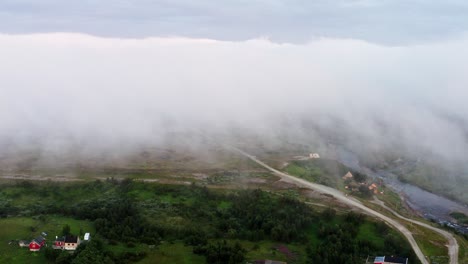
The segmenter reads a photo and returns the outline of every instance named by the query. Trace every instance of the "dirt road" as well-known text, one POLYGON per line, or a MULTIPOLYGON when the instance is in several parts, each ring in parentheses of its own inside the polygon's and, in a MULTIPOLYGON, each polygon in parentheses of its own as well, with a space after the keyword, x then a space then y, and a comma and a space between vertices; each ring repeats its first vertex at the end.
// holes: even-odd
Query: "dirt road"
POLYGON ((380 200, 376 197, 374 197, 375 201, 375 203, 386 209, 399 218, 404 220, 424 227, 440 234, 447 239, 448 243, 447 248, 448 246, 448 252, 450 259, 450 264, 458 264, 458 260, 459 246, 457 241, 455 237, 450 233, 444 230, 440 229, 419 221, 402 216, 390 208, 385 205, 383 201, 380 200))
MULTIPOLYGON (((343 203, 356 208, 360 209, 365 212, 371 215, 381 219, 393 226, 402 233, 409 242, 415 253, 419 259, 423 264, 429 264, 428 260, 424 256, 424 255, 412 235, 412 234, 406 227, 395 220, 384 215, 367 207, 361 203, 357 200, 350 197, 346 196, 340 191, 323 185, 312 183, 307 181, 290 175, 275 169, 271 167, 263 162, 259 160, 254 156, 232 146, 227 146, 231 149, 239 153, 248 158, 279 176, 285 181, 290 183, 294 183, 302 187, 306 187, 321 193, 332 195, 336 199, 343 203)), ((457 256, 457 262, 458 260, 458 254, 457 256)), ((453 263, 458 263, 456 262, 450 262, 453 263)))

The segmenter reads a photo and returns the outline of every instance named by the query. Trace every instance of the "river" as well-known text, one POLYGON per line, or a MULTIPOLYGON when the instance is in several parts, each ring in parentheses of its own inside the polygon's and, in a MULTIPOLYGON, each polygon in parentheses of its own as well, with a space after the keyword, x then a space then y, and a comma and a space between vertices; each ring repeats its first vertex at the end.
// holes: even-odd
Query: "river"
MULTIPOLYGON (((335 146, 335 151, 337 160, 346 166, 374 178, 379 178, 383 179, 386 185, 404 197, 409 207, 418 212, 427 219, 431 219, 441 223, 454 225, 454 220, 449 214, 455 211, 461 212, 468 216, 468 206, 451 200, 441 196, 422 189, 416 186, 399 181, 397 176, 389 171, 383 170, 374 171, 366 167, 361 166, 357 155, 341 146, 335 146)), ((468 232, 468 228, 457 228, 458 231, 464 232, 468 232)))

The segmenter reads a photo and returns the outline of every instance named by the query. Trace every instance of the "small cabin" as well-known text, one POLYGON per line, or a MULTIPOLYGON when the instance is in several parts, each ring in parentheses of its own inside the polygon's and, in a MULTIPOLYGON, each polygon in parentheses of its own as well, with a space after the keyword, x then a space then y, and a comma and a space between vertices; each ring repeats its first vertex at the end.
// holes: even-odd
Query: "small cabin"
POLYGON ((348 171, 342 178, 344 180, 348 179, 352 179, 353 178, 353 174, 352 173, 348 171))
POLYGON ((317 153, 310 153, 309 156, 310 159, 319 159, 320 157, 321 156, 317 153))
POLYGON ((29 247, 30 241, 24 240, 19 240, 18 243, 19 247, 29 247))

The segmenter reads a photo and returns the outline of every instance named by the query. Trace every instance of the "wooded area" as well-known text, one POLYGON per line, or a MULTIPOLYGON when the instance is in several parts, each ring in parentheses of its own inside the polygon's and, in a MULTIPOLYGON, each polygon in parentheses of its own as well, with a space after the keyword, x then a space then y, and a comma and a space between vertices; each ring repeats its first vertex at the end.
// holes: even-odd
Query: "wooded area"
POLYGON ((351 212, 344 215, 337 214, 332 208, 318 213, 298 199, 276 195, 257 189, 228 191, 210 190, 205 187, 193 185, 185 186, 151 184, 127 180, 119 181, 110 178, 110 180, 76 184, 61 184, 53 183, 33 184, 29 182, 22 182, 5 186, 0 193, 3 202, 0 209, 2 217, 50 215, 58 215, 94 221, 97 237, 90 243, 81 245, 75 254, 71 255, 47 249, 45 254, 51 263, 130 263, 146 257, 146 252, 127 252, 116 255, 105 246, 123 242, 129 249, 141 244, 158 246, 162 241, 171 241, 182 240, 188 246, 193 247, 193 253, 205 256, 207 263, 243 263, 247 250, 239 243, 226 241, 262 241, 267 240, 285 244, 294 243, 301 245, 305 248, 307 263, 359 263, 369 255, 391 254, 409 256, 415 260, 409 246, 404 239, 393 232, 383 223, 371 222, 362 215, 351 212), (372 234, 362 236, 360 229, 364 225, 370 228, 372 234))

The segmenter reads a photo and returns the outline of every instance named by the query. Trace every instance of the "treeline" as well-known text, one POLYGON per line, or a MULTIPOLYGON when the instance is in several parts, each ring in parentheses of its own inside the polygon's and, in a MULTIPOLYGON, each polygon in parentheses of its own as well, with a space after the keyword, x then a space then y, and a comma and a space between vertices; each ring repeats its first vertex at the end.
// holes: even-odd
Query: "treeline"
POLYGON ((116 192, 109 196, 90 200, 76 201, 67 206, 57 206, 53 203, 49 205, 34 206, 32 214, 59 214, 76 218, 92 220, 99 235, 107 239, 111 242, 124 241, 128 243, 136 243, 157 244, 160 239, 187 239, 191 237, 206 237, 210 239, 242 239, 257 241, 265 239, 288 243, 294 241, 306 241, 303 230, 313 221, 314 212, 303 203, 291 198, 273 196, 260 190, 239 191, 227 194, 217 193, 209 190, 205 187, 192 186, 188 187, 156 185, 145 185, 141 183, 128 181, 110 181, 100 185, 112 184, 116 186, 116 192), (173 197, 183 197, 192 201, 191 203, 177 201, 173 202, 165 202, 157 199, 151 200, 140 200, 130 194, 150 190, 158 197, 169 195, 173 197), (174 226, 172 222, 163 221, 174 217, 181 217, 187 220, 174 226), (217 208, 222 203, 228 204, 226 208, 217 208))
MULTIPOLYGON (((345 216, 337 216, 334 210, 326 210, 322 213, 317 213, 304 203, 295 199, 271 194, 261 190, 218 191, 195 185, 187 186, 149 184, 128 180, 118 181, 114 179, 69 185, 20 183, 14 186, 15 192, 0 192, 0 196, 7 201, 14 195, 18 197, 36 195, 42 198, 28 205, 17 205, 8 202, 9 215, 19 212, 23 215, 39 215, 56 214, 93 221, 98 235, 103 238, 105 243, 113 244, 122 243, 130 248, 142 243, 157 246, 161 240, 168 241, 181 240, 193 248, 193 253, 205 256, 208 263, 244 263, 246 251, 240 244, 224 242, 226 240, 247 240, 252 241, 269 240, 284 243, 296 242, 307 247, 309 263, 359 263, 369 254, 387 254, 410 255, 406 241, 391 235, 385 225, 379 227, 385 240, 384 246, 357 237, 361 225, 366 222, 363 216, 355 213, 350 213, 345 216), (316 231, 320 241, 312 243, 310 239, 310 228, 318 223, 320 227, 316 231), (67 203, 56 202, 59 197, 68 197, 67 203), (331 224, 338 219, 340 224, 331 224)), ((79 250, 71 260, 55 252, 48 253, 51 261, 57 263, 128 263, 144 257, 144 253, 126 253, 116 256, 101 249, 101 244, 90 243, 79 250), (97 262, 85 262, 92 256, 99 258, 97 262), (102 255, 95 252, 101 251, 102 255)))

